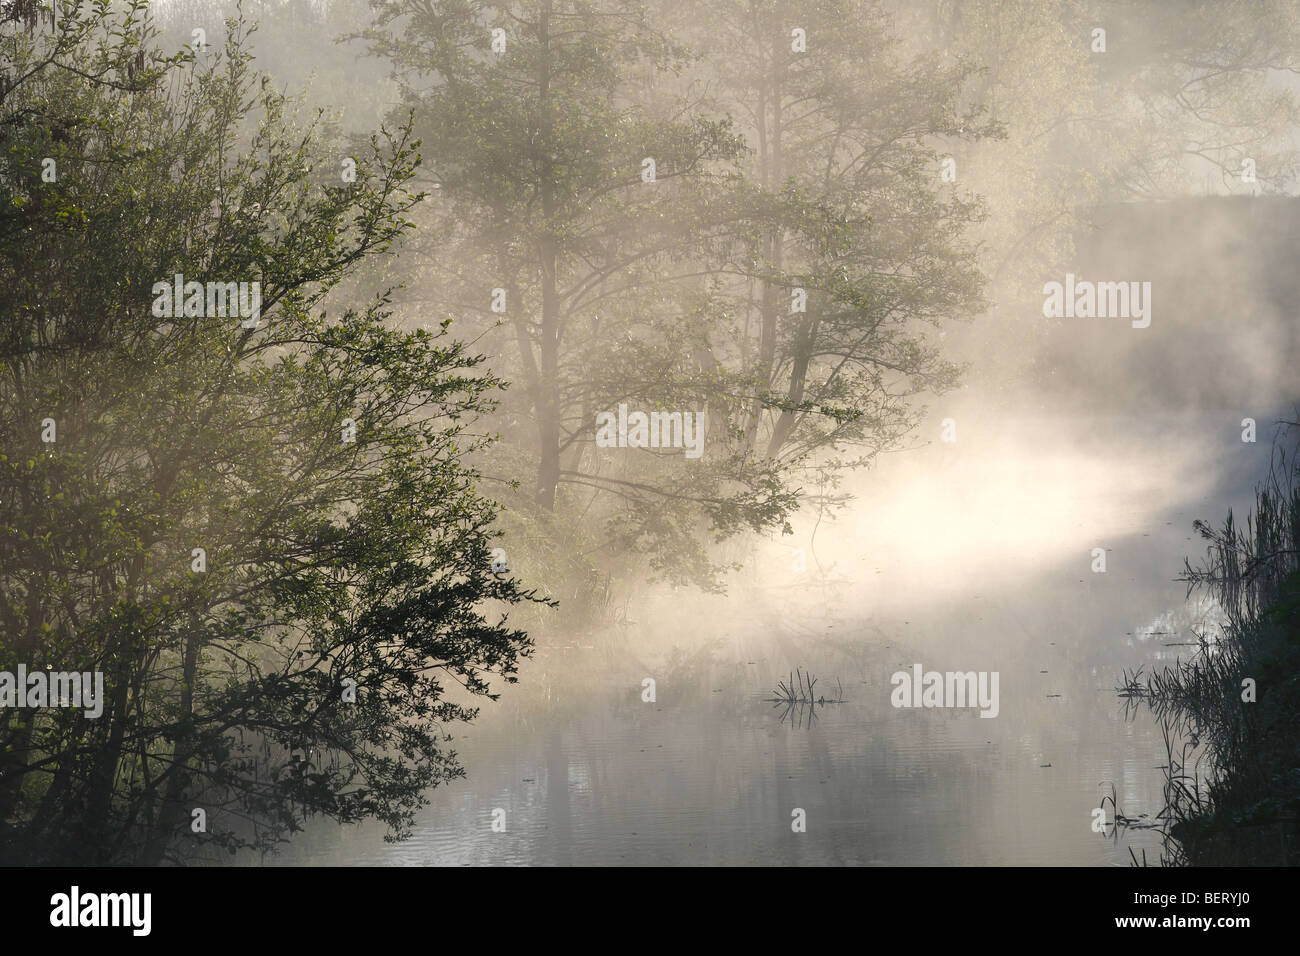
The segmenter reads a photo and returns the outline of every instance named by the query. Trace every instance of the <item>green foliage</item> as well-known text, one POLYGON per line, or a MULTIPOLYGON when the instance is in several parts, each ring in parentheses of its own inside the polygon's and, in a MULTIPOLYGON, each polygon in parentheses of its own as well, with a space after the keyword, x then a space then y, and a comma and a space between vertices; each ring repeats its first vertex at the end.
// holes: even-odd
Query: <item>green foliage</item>
POLYGON ((563 0, 421 3, 381 0, 366 40, 393 64, 440 194, 412 284, 439 291, 458 320, 481 332, 498 372, 515 383, 498 419, 505 442, 483 466, 505 481, 535 470, 536 481, 508 505, 514 511, 561 509, 566 485, 607 555, 640 555, 654 575, 717 589, 730 563, 713 558, 720 540, 748 531, 785 530, 809 468, 847 448, 856 464, 900 443, 917 422, 916 396, 953 387, 959 368, 943 359, 925 329, 979 309, 980 278, 961 231, 981 214, 976 203, 938 188, 930 137, 997 135, 957 99, 972 70, 900 59, 878 7, 860 2, 797 5, 580 3, 563 0), (691 460, 656 450, 605 452, 594 447, 595 415, 624 403, 635 409, 706 411, 709 425, 703 459, 691 460), (789 23, 805 24, 815 37, 806 56, 789 53, 789 23), (790 314, 791 289, 808 290, 808 312, 790 314), (507 313, 490 312, 491 289, 506 290, 507 313), (492 49, 492 28, 504 29, 505 52, 492 49), (655 182, 641 179, 646 159, 655 160, 655 182))
POLYGON ((475 717, 474 698, 495 697, 494 680, 510 681, 530 639, 506 623, 504 610, 533 596, 489 569, 495 507, 479 495, 477 474, 462 463, 485 443, 465 427, 490 409, 498 381, 448 334, 393 329, 386 294, 359 305, 331 297, 344 278, 400 241, 419 196, 407 188, 418 161, 409 129, 381 130, 358 158, 356 183, 343 184, 319 129, 289 124, 283 96, 251 70, 240 22, 228 21, 223 50, 164 56, 140 5, 117 13, 104 3, 78 15, 67 5, 54 32, 6 26, 0 149, 5 171, 0 207, 0 354, 0 667, 104 672, 107 701, 98 721, 76 710, 0 711, 0 851, 9 862, 158 862, 216 849, 271 848, 311 813, 346 821, 378 817, 401 836, 429 787, 461 773, 445 727, 475 717), (256 327, 235 317, 156 317, 153 286, 177 273, 192 281, 261 281, 262 316, 256 327), (191 807, 207 809, 207 833, 189 831, 191 807), (59 163, 55 183, 39 177, 47 154, 59 163), (57 422, 57 442, 40 440, 45 417, 57 422), (343 681, 356 681, 356 703, 343 701, 343 681), (206 570, 193 569, 194 548, 206 549, 206 570))

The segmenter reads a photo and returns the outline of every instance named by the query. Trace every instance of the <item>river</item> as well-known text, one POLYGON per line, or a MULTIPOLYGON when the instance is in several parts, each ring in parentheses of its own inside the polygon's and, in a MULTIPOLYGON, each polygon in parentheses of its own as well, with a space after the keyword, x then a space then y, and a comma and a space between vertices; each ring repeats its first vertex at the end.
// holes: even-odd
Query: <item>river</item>
POLYGON ((546 640, 512 686, 471 725, 453 732, 467 776, 433 791, 409 841, 384 843, 382 826, 314 823, 271 863, 342 865, 674 865, 929 864, 1128 865, 1132 855, 1157 863, 1161 839, 1150 829, 1115 830, 1108 802, 1105 833, 1095 832, 1093 811, 1112 788, 1123 815, 1149 822, 1163 807, 1165 741, 1148 713, 1128 714, 1116 691, 1125 669, 1167 662, 1194 651, 1192 628, 1213 626, 1214 606, 1186 598, 1178 576, 1185 556, 1203 553, 1190 522, 1244 507, 1269 457, 1267 418, 1256 444, 1242 443, 1237 412, 1128 416, 978 415, 965 397, 956 440, 891 455, 852 482, 856 500, 833 520, 803 521, 794 537, 757 546, 724 597, 652 587, 630 601, 621 624, 597 635, 546 640), (892 707, 892 674, 924 670, 999 672, 999 713, 987 719, 971 708, 892 707), (845 701, 790 710, 767 699, 795 667, 817 676, 815 694, 845 701), (654 702, 643 700, 643 679, 654 679, 654 702), (1097 547, 1105 549, 1105 572, 1094 571, 1097 547))

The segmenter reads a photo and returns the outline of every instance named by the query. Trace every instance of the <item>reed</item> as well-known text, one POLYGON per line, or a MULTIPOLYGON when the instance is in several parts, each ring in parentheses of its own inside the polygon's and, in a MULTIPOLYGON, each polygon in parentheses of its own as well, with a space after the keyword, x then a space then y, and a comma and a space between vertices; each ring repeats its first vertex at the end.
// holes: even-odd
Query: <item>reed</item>
POLYGON ((1300 815, 1300 496, 1300 472, 1295 451, 1300 434, 1300 423, 1288 421, 1276 440, 1269 475, 1257 489, 1254 509, 1242 527, 1230 512, 1219 529, 1198 520, 1193 527, 1208 544, 1205 561, 1195 566, 1186 560, 1181 578, 1188 586, 1188 596, 1198 589, 1210 593, 1221 606, 1225 621, 1214 634, 1197 634, 1198 648, 1191 658, 1149 673, 1126 671, 1117 693, 1132 705, 1149 707, 1161 725, 1167 753, 1162 861, 1165 865, 1295 865, 1300 815), (1253 681, 1255 700, 1250 700, 1246 681, 1253 681))
POLYGON ((793 726, 810 728, 816 721, 818 708, 830 704, 847 703, 842 697, 842 686, 837 678, 837 691, 835 697, 818 696, 814 688, 818 679, 798 668, 786 681, 780 681, 768 701, 783 709, 780 715, 781 722, 789 721, 793 726))
POLYGON ((840 696, 842 689, 837 678, 837 695, 831 698, 817 696, 814 688, 818 678, 814 678, 810 673, 804 673, 800 668, 790 674, 788 681, 779 681, 773 695, 768 701, 778 704, 813 704, 820 706, 825 704, 846 703, 840 696))

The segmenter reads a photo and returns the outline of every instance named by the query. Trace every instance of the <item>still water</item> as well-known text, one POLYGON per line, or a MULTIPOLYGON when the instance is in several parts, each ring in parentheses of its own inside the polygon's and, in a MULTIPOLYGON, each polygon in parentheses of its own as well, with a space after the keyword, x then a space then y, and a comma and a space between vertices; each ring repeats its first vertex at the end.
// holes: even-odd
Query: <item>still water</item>
POLYGON ((381 826, 313 823, 272 863, 341 865, 624 864, 1129 865, 1129 852, 1158 861, 1160 839, 1149 830, 1094 833, 1092 811, 1113 788, 1123 815, 1149 820, 1161 810, 1165 740, 1150 715, 1128 716, 1115 691, 1124 670, 1189 654, 1193 627, 1213 627, 1213 604, 1186 598, 1178 576, 1185 556, 1203 553, 1190 522, 1248 504, 1250 487, 1267 465, 1269 440, 1243 445, 1232 412, 1135 421, 1119 418, 1003 418, 988 427, 969 414, 957 445, 936 444, 889 458, 852 488, 858 498, 845 513, 758 549, 724 598, 652 589, 630 602, 621 625, 599 635, 544 640, 513 686, 455 739, 467 776, 432 792, 411 840, 388 845, 381 826), (990 720, 973 709, 907 709, 890 706, 891 675, 920 663, 926 670, 999 672, 999 714, 990 720), (770 702, 775 686, 797 667, 818 677, 815 694, 845 702, 793 709, 770 702), (1106 549, 1106 572, 1093 572, 1094 546, 1106 549), (655 702, 642 701, 646 677, 655 680, 655 702), (803 810, 806 832, 792 830, 795 810, 803 810), (497 809, 504 810, 504 833, 492 830, 497 809))

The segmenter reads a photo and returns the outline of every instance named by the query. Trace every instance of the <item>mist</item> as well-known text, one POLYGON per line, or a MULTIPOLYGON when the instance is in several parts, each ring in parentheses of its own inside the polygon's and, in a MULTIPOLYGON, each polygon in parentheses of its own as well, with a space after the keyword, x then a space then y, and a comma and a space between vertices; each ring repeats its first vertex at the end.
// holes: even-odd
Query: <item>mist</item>
POLYGON ((928 3, 277 1, 235 2, 157 0, 88 78, 57 63, 114 31, 103 13, 66 37, 20 4, 5 4, 4 163, 5 349, 0 470, 3 666, 93 673, 107 685, 92 723, 51 708, 29 723, 1 699, 3 860, 21 865, 1124 865, 1180 861, 1168 811, 1171 753, 1206 753, 1197 734, 1125 699, 1134 674, 1181 667, 1238 618, 1183 575, 1207 550, 1193 523, 1249 514, 1298 404, 1300 5, 932 0, 928 3), (207 304, 233 283, 255 290, 254 318, 207 304))

